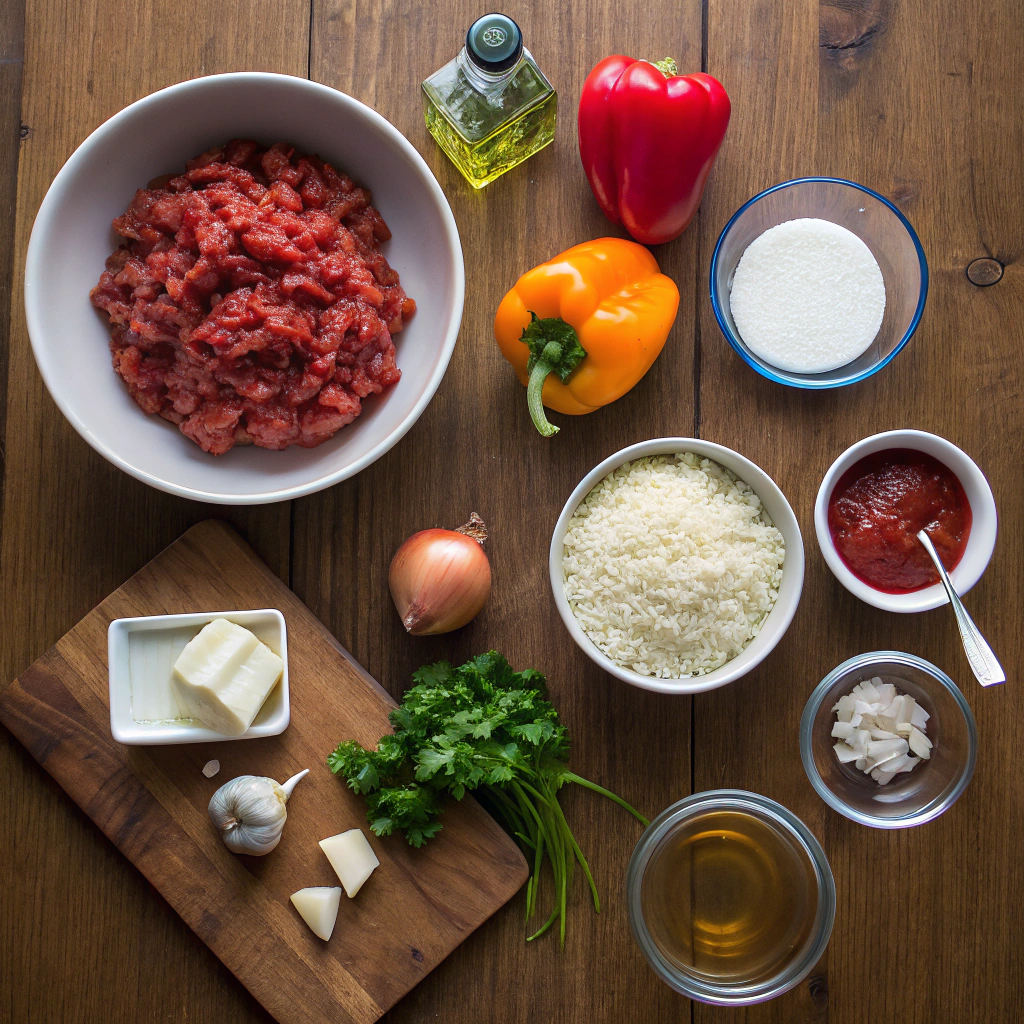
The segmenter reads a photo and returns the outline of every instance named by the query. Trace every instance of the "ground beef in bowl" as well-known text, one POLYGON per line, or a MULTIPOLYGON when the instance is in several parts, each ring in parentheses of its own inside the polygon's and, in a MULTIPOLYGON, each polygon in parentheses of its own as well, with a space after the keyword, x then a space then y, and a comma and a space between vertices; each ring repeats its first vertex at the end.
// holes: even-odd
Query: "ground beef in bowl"
POLYGON ((204 450, 217 456, 244 442, 272 449, 317 446, 360 415, 362 399, 394 385, 400 378, 392 338, 415 309, 377 245, 391 237, 368 192, 326 163, 280 142, 266 150, 251 140, 233 140, 188 162, 185 174, 159 179, 137 192, 126 213, 112 222, 126 242, 111 255, 90 300, 110 317, 113 364, 141 409, 171 421, 204 450))

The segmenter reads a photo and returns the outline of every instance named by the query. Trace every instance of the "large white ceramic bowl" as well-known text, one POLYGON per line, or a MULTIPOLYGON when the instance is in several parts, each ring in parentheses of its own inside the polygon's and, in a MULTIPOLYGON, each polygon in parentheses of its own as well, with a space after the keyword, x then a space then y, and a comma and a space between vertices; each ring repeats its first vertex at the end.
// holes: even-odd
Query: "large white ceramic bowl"
POLYGON ((804 550, 799 524, 787 499, 776 483, 757 465, 737 452, 724 446, 694 438, 675 437, 654 439, 629 446, 604 460, 581 480, 566 503, 554 529, 549 554, 549 573, 557 608, 566 627, 577 644, 604 671, 636 687, 667 694, 692 694, 715 689, 740 678, 762 662, 782 638, 793 619, 801 596, 804 576, 804 550), (739 655, 721 667, 705 675, 676 679, 667 679, 644 675, 616 665, 591 641, 576 619, 565 593, 562 565, 565 535, 572 515, 589 492, 612 471, 626 463, 640 458, 690 452, 717 462, 749 485, 759 497, 765 510, 784 537, 785 551, 782 582, 777 600, 757 636, 739 655))
POLYGON ((438 388, 455 345, 463 311, 464 267, 458 231, 447 200, 423 159, 401 133, 376 111, 337 91, 300 78, 262 73, 239 73, 206 77, 174 85, 133 103, 99 127, 81 144, 55 178, 38 212, 28 248, 25 283, 27 322, 35 357, 45 382, 58 407, 87 442, 115 465, 154 487, 197 500, 227 504, 266 503, 308 494, 354 475, 390 449, 414 424, 438 388), (89 295, 119 239, 110 226, 112 219, 125 211, 136 190, 158 175, 184 168, 186 160, 233 137, 250 137, 266 143, 288 141, 331 162, 372 191, 374 201, 394 235, 382 248, 418 311, 395 340, 402 380, 385 394, 369 398, 359 419, 313 450, 293 447, 280 452, 242 445, 217 458, 207 454, 170 423, 142 412, 110 365, 108 319, 90 305, 89 295))
POLYGON ((820 485, 815 504, 815 529, 819 546, 829 568, 846 589, 863 601, 880 609, 904 613, 927 611, 949 602, 941 583, 913 592, 892 594, 877 590, 855 576, 842 560, 834 545, 828 525, 828 504, 834 488, 843 474, 858 461, 873 453, 889 449, 907 449, 927 453, 942 463, 956 475, 964 489, 972 511, 972 526, 963 558, 949 575, 957 594, 965 594, 980 578, 992 557, 997 533, 997 511, 990 485, 980 469, 969 456, 951 442, 939 436, 921 430, 899 429, 872 435, 857 442, 840 455, 828 470, 820 485))

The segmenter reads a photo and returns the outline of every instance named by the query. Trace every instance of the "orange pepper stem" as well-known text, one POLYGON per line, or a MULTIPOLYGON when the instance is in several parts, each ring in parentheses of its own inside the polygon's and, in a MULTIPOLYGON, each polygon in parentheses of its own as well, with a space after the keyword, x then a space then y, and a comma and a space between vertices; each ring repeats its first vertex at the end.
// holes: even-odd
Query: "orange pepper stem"
POLYGON ((549 437, 557 433, 560 428, 550 423, 545 412, 542 398, 544 384, 548 376, 553 372, 562 355, 562 345, 556 341, 550 341, 545 346, 530 375, 527 387, 528 408, 535 426, 542 436, 549 437))

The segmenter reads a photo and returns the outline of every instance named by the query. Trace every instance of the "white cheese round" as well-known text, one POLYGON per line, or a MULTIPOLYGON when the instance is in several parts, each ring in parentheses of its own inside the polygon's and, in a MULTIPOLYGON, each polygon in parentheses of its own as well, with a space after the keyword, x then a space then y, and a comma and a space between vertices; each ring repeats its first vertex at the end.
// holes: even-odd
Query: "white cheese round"
POLYGON ((886 297, 882 273, 870 249, 857 235, 842 226, 823 219, 803 218, 784 222, 764 232, 746 248, 736 268, 730 296, 731 311, 736 328, 749 349, 771 365, 790 372, 811 374, 832 370, 853 361, 870 347, 882 323, 886 297))

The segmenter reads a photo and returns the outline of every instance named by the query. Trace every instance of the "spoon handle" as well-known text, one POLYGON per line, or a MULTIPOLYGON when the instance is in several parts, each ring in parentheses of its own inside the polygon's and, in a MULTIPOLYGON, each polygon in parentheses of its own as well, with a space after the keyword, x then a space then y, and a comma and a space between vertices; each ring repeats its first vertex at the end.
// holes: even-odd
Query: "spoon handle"
POLYGON ((936 567, 953 609, 961 636, 966 656, 977 679, 984 687, 1005 682, 1005 674, 993 651, 971 618, 955 590, 945 569, 928 535, 922 530, 917 535, 936 567))

